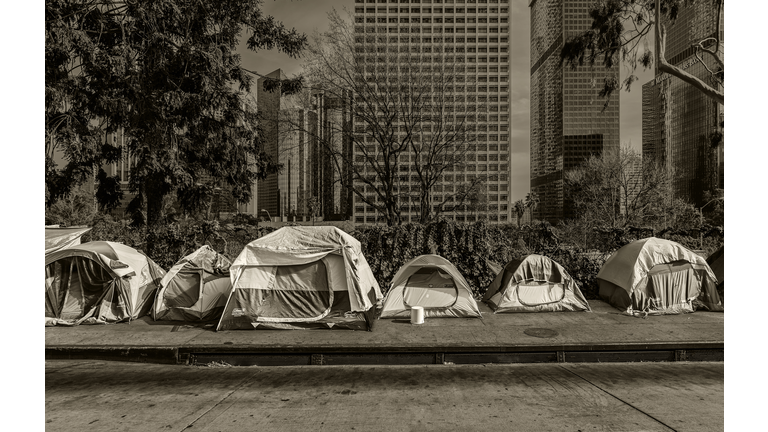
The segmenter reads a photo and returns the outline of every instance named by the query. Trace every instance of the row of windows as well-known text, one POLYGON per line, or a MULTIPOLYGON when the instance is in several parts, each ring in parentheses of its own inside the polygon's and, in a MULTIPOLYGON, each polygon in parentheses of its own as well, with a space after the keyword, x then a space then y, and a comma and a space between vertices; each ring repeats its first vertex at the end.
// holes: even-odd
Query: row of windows
MULTIPOLYGON (((474 214, 468 215, 455 215, 452 213, 444 213, 440 215, 449 220, 454 220, 458 222, 473 222, 479 219, 488 220, 492 222, 507 222, 507 215, 505 214, 497 215, 499 214, 486 214, 484 212, 482 217, 474 214)), ((381 224, 385 223, 385 219, 382 217, 377 223, 376 216, 356 216, 355 221, 359 224, 381 224)))
MULTIPOLYGON (((377 40, 372 37, 358 37, 355 38, 355 44, 361 44, 365 43, 369 44, 376 43, 431 43, 439 44, 442 43, 477 43, 481 44, 494 43, 499 43, 499 38, 475 37, 412 37, 402 36, 398 38, 392 37, 385 39, 377 40)), ((501 39, 505 40, 500 43, 506 43, 505 37, 501 39)))
POLYGON ((507 4, 510 0, 355 0, 355 2, 360 4, 365 3, 372 4, 376 3, 383 4, 389 4, 387 3, 396 4, 398 3, 403 4, 472 4, 507 4))
POLYGON ((356 16, 354 22, 358 24, 364 23, 373 24, 392 24, 396 23, 407 24, 458 24, 505 24, 509 23, 508 17, 482 17, 478 18, 448 17, 444 18, 436 17, 385 17, 381 16, 375 17, 369 16, 365 17, 361 16, 356 16))
MULTIPOLYGON (((508 63, 508 56, 499 57, 493 56, 488 57, 484 56, 460 56, 456 57, 450 56, 436 56, 432 57, 426 56, 408 56, 404 55, 396 59, 405 64, 409 63, 413 64, 424 63, 465 63, 463 62, 472 63, 478 62, 483 63, 496 63, 500 62, 504 63, 508 63)), ((380 56, 369 56, 367 57, 359 56, 355 60, 359 62, 387 64, 396 60, 395 58, 384 57, 380 56)))
POLYGON ((470 34, 483 33, 508 33, 508 27, 483 27, 479 28, 471 27, 413 27, 401 26, 397 27, 375 26, 356 26, 354 30, 357 33, 443 33, 466 33, 470 34))
POLYGON ((394 14, 444 14, 507 14, 509 11, 507 7, 492 7, 488 8, 484 7, 476 8, 478 7, 423 7, 425 8, 413 7, 408 8, 406 7, 363 7, 357 6, 354 13, 383 14, 389 13, 394 14))

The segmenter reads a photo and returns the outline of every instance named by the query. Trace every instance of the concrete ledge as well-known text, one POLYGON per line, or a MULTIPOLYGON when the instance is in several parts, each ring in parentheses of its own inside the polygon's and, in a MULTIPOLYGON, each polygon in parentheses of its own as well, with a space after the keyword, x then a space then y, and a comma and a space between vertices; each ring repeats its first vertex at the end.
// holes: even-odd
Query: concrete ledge
POLYGON ((46 360, 79 359, 121 361, 166 364, 188 364, 201 365, 215 363, 224 363, 235 366, 353 365, 385 365, 523 363, 567 362, 571 363, 600 362, 724 361, 724 343, 703 342, 671 344, 575 345, 569 346, 561 345, 525 347, 403 347, 394 350, 383 348, 376 350, 369 347, 360 348, 340 347, 332 349, 316 347, 266 348, 217 346, 195 347, 144 347, 66 346, 46 347, 46 360))
POLYGON ((45 350, 45 360, 96 360, 121 361, 162 364, 179 364, 180 360, 177 348, 163 347, 135 347, 73 346, 59 346, 53 347, 47 346, 45 350))

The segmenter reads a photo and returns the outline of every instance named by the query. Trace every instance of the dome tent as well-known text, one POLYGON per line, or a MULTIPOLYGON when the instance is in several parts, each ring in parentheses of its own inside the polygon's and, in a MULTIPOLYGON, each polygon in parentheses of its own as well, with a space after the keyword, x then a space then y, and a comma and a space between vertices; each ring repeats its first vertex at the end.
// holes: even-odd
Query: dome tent
POLYGON ((607 260, 597 275, 600 298, 617 308, 631 313, 640 312, 651 314, 674 314, 694 312, 697 307, 702 307, 712 311, 723 311, 722 303, 715 288, 717 280, 714 274, 703 258, 675 242, 651 237, 632 242, 622 247, 607 260))
POLYGON ((448 317, 482 318, 468 283, 455 266, 446 259, 437 255, 421 255, 411 260, 402 266, 394 276, 382 307, 380 318, 410 317, 410 309, 414 306, 423 306, 425 318, 448 317))
POLYGON ((376 302, 383 297, 371 270, 362 253, 360 242, 348 234, 333 226, 293 226, 281 228, 246 245, 230 268, 232 287, 216 330, 239 329, 288 329, 321 328, 372 329, 376 302))
POLYGON ((202 321, 219 320, 231 288, 229 269, 231 264, 226 257, 218 253, 209 246, 205 245, 178 261, 165 275, 160 283, 152 312, 153 320, 202 321))
POLYGON ((64 324, 73 325, 89 321, 102 322, 114 322, 129 321, 145 315, 150 311, 159 282, 166 272, 141 252, 122 244, 103 241, 98 241, 71 246, 46 255, 45 259, 46 281, 46 325, 64 324))
POLYGON ((531 254, 520 260, 512 260, 497 275, 487 289, 483 299, 496 313, 516 312, 591 311, 576 282, 561 265, 549 258, 541 255, 531 254))

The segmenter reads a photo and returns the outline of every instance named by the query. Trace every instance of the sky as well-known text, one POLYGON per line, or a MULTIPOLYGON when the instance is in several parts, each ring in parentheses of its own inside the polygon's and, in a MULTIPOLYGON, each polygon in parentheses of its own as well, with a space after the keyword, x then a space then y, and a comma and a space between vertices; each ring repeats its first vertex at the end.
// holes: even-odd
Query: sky
MULTIPOLYGON (((530 15, 527 1, 512 0, 509 4, 511 14, 510 23, 510 134, 512 142, 511 153, 511 185, 510 198, 511 202, 524 198, 530 190, 530 117, 529 113, 530 63, 530 15)), ((264 13, 274 16, 288 28, 294 28, 310 37, 316 30, 321 32, 327 29, 327 14, 334 8, 341 12, 345 8, 352 10, 354 6, 354 0, 265 0, 263 6, 264 13)), ((620 141, 622 145, 629 145, 639 152, 641 148, 641 86, 653 77, 652 71, 635 71, 640 80, 634 84, 630 92, 622 91, 620 95, 620 141)), ((280 68, 289 76, 298 75, 301 71, 301 59, 293 59, 288 56, 275 51, 252 52, 241 46, 242 66, 264 75, 280 68)), ((626 71, 622 68, 621 79, 626 75, 626 71)))

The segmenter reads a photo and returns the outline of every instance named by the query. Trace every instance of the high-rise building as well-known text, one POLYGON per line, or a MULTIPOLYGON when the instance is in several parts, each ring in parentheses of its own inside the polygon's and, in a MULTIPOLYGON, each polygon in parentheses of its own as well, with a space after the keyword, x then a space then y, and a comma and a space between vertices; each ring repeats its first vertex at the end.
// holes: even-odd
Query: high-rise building
MULTIPOLYGON (((511 212, 509 204, 510 183, 509 84, 510 76, 508 51, 510 13, 507 0, 354 0, 355 53, 365 58, 366 72, 384 69, 402 74, 404 82, 408 82, 407 75, 415 70, 435 72, 439 67, 448 70, 456 78, 444 88, 445 94, 431 96, 444 103, 441 115, 462 119, 467 124, 468 149, 464 163, 447 172, 432 190, 432 204, 450 200, 461 184, 480 184, 480 190, 473 205, 454 206, 452 211, 441 214, 445 218, 460 221, 487 220, 491 222, 509 222, 511 212)), ((420 162, 412 152, 405 152, 398 173, 403 222, 417 222, 421 204, 412 192, 419 187, 413 165, 420 162)), ((353 215, 356 223, 382 223, 384 218, 371 206, 356 198, 353 215)), ((362 190, 369 192, 365 185, 362 190)))
POLYGON ((530 158, 531 192, 537 195, 540 201, 533 214, 534 219, 546 220, 554 224, 562 219, 574 216, 564 192, 563 175, 568 170, 574 168, 592 155, 598 156, 605 151, 619 151, 619 98, 617 92, 613 93, 607 102, 597 94, 606 79, 619 79, 618 64, 608 69, 600 60, 593 66, 578 66, 574 69, 567 65, 560 67, 560 53, 564 42, 590 28, 592 21, 588 13, 594 1, 574 0, 531 0, 529 4, 531 24, 530 141, 530 158))
MULTIPOLYGON (((700 206, 704 204, 704 192, 724 188, 723 167, 723 143, 712 145, 710 138, 711 133, 722 132, 723 106, 707 97, 693 86, 675 77, 657 72, 655 78, 642 86, 642 150, 644 159, 654 159, 661 162, 673 176, 673 196, 700 206)), ((675 22, 665 22, 667 30, 666 61, 680 68, 713 86, 719 85, 707 69, 717 70, 716 62, 707 54, 702 54, 703 64, 696 56, 692 44, 716 34, 716 10, 707 3, 696 3, 690 7, 682 8, 675 22)), ((724 37, 721 24, 720 41, 724 37)))
POLYGON ((313 93, 311 103, 313 124, 309 130, 310 172, 309 185, 310 196, 315 197, 318 205, 317 214, 322 215, 324 220, 349 220, 352 216, 352 190, 346 186, 351 180, 349 167, 343 164, 335 167, 334 160, 352 160, 351 154, 352 148, 349 137, 344 131, 351 129, 351 99, 346 91, 337 97, 328 95, 321 91, 313 93), (340 155, 341 157, 334 159, 333 155, 340 155))
POLYGON ((300 107, 289 98, 283 97, 279 91, 268 92, 262 87, 266 78, 286 80, 286 75, 279 69, 257 80, 257 108, 260 115, 259 119, 264 142, 264 151, 283 167, 279 173, 269 174, 266 178, 257 182, 257 199, 259 211, 265 210, 271 219, 287 221, 301 220, 306 214, 306 207, 311 185, 310 172, 311 162, 310 136, 316 121, 316 113, 300 107))

